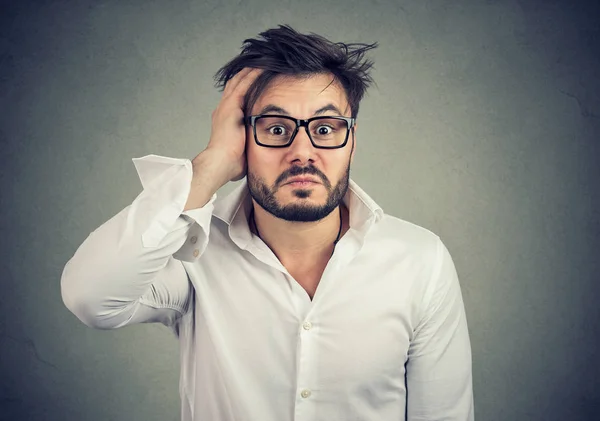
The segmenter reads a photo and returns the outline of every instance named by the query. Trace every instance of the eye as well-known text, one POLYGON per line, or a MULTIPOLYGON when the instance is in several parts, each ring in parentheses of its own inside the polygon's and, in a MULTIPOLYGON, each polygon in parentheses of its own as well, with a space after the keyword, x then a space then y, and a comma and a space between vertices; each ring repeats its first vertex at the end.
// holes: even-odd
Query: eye
POLYGON ((277 136, 282 136, 286 134, 286 129, 284 126, 280 125, 275 125, 268 128, 268 132, 272 135, 277 136))
POLYGON ((322 136, 324 136, 332 133, 333 129, 333 128, 327 125, 321 125, 316 128, 316 134, 322 136))

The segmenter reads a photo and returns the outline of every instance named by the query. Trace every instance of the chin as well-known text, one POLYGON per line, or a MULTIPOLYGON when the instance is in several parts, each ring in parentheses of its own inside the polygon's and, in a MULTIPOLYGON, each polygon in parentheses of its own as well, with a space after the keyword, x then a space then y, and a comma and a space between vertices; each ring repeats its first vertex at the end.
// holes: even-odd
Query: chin
POLYGON ((315 204, 315 205, 322 204, 326 203, 326 197, 321 197, 315 193, 312 189, 293 189, 288 196, 286 193, 284 200, 290 203, 303 203, 303 202, 315 204))

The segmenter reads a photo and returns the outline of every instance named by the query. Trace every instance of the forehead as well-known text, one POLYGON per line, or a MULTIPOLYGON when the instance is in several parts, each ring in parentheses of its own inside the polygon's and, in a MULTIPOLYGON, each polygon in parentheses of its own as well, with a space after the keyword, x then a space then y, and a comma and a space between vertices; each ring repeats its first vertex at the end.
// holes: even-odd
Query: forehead
POLYGON ((344 89, 340 83, 330 74, 318 74, 303 77, 284 75, 279 75, 272 80, 257 100, 252 109, 253 112, 257 112, 262 108, 268 105, 275 105, 285 109, 291 113, 295 113, 311 112, 327 104, 333 104, 339 109, 343 111, 347 109, 348 105, 346 94, 344 89))

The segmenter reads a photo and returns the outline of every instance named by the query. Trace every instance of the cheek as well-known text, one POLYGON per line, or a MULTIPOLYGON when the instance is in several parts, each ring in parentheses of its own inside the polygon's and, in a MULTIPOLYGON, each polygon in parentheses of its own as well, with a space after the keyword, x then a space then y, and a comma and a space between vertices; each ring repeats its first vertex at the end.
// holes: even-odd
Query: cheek
POLYGON ((254 167, 253 170, 264 172, 266 169, 270 168, 273 164, 273 158, 269 156, 269 154, 264 151, 257 145, 248 145, 246 150, 248 165, 254 167))
POLYGON ((255 145, 247 145, 246 154, 247 163, 248 167, 248 171, 256 176, 261 178, 270 185, 280 174, 277 170, 284 171, 280 168, 281 158, 276 156, 276 154, 268 153, 271 151, 264 151, 260 146, 253 144, 255 145))
POLYGON ((264 159, 264 155, 260 149, 260 146, 256 145, 254 141, 251 137, 247 137, 246 150, 246 158, 249 166, 252 170, 256 170, 260 165, 260 164, 264 159))
POLYGON ((348 166, 350 157, 346 154, 344 154, 331 161, 327 168, 327 174, 331 177, 330 180, 333 184, 337 183, 341 178, 345 176, 346 170, 348 166))

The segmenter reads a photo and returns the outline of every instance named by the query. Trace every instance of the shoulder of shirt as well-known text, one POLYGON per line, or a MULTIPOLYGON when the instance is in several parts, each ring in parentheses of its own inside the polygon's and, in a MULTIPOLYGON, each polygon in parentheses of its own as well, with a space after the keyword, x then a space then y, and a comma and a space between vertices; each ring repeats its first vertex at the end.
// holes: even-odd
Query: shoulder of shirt
POLYGON ((376 247, 384 250, 386 255, 394 259, 410 259, 423 269, 427 280, 422 285, 435 285, 436 274, 441 266, 443 259, 445 246, 439 236, 430 230, 411 222, 385 213, 383 217, 373 228, 373 240, 372 244, 376 247))
POLYGON ((374 227, 374 234, 378 241, 388 241, 393 243, 405 250, 411 250, 417 252, 424 252, 428 254, 437 254, 437 249, 441 240, 439 236, 428 229, 416 224, 400 218, 384 213, 383 217, 374 227))

